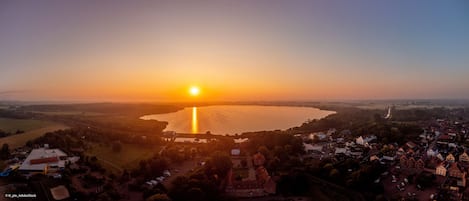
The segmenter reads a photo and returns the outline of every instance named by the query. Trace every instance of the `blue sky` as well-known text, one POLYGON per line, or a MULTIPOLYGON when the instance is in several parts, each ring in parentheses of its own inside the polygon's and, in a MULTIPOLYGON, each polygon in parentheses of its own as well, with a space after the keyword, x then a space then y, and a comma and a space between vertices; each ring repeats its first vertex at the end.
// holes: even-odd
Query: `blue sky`
POLYGON ((206 90, 206 100, 255 100, 259 99, 282 100, 419 98, 469 98, 469 3, 465 1, 435 1, 431 0, 405 1, 346 1, 196 1, 179 2, 169 1, 102 1, 96 2, 74 1, 0 1, 0 99, 47 100, 179 100, 185 98, 178 94, 186 85, 197 84, 206 90))

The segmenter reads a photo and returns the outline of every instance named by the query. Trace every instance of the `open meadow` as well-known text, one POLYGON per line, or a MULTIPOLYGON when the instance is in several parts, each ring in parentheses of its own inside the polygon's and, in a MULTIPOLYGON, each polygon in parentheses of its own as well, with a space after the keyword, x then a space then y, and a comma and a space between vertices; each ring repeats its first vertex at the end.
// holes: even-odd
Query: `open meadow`
POLYGON ((90 149, 86 150, 86 154, 90 156, 96 156, 100 162, 107 170, 110 170, 114 173, 122 172, 124 168, 128 170, 138 167, 140 161, 144 159, 150 159, 154 154, 158 153, 161 147, 157 146, 153 147, 154 148, 133 144, 129 144, 123 143, 121 151, 117 152, 112 150, 112 146, 103 144, 93 144, 90 149))
POLYGON ((29 119, 22 119, 4 118, 0 118, 0 130, 2 130, 6 132, 14 133, 18 130, 25 131, 25 132, 34 130, 51 126, 52 125, 56 125, 56 124, 52 122, 39 120, 29 119))
POLYGON ((27 131, 24 133, 10 136, 6 137, 0 138, 0 144, 2 144, 7 143, 10 147, 11 148, 15 148, 20 147, 25 145, 25 144, 28 140, 32 140, 41 136, 45 134, 45 133, 68 128, 67 126, 60 124, 52 123, 50 122, 47 126, 34 129, 27 131))

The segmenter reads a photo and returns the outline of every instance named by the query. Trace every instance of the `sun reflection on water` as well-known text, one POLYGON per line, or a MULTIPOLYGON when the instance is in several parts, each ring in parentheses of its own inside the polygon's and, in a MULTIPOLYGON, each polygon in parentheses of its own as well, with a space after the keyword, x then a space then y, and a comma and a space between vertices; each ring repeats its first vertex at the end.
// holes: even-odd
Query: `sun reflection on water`
POLYGON ((192 110, 192 125, 191 129, 192 133, 198 133, 198 127, 197 112, 197 107, 193 107, 192 110))

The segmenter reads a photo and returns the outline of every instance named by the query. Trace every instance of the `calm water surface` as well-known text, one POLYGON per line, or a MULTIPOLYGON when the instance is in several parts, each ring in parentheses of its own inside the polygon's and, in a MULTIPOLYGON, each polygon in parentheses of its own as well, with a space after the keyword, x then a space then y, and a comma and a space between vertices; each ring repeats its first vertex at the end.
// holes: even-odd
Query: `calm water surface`
POLYGON ((267 130, 286 129, 300 125, 309 119, 319 119, 336 112, 330 111, 320 110, 316 108, 304 107, 267 106, 247 106, 221 105, 216 106, 190 107, 173 113, 149 115, 141 117, 141 119, 148 120, 168 121, 167 130, 185 133, 204 133, 208 131, 214 134, 241 134, 242 132, 267 130))

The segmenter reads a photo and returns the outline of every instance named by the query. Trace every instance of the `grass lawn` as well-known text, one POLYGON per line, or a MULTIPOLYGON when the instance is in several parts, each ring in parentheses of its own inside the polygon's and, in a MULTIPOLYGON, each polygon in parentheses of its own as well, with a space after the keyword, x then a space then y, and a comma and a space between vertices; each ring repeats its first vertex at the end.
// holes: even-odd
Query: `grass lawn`
POLYGON ((123 169, 132 169, 138 167, 140 160, 151 158, 151 157, 161 149, 158 145, 153 148, 146 147, 133 144, 122 144, 122 151, 118 152, 113 151, 111 145, 92 144, 92 148, 87 150, 86 154, 90 156, 96 156, 99 160, 102 165, 107 169, 113 172, 119 172, 123 169))
POLYGON ((4 144, 5 143, 9 144, 10 149, 19 147, 24 146, 27 141, 30 140, 37 138, 45 134, 45 133, 68 128, 67 126, 50 122, 47 126, 40 128, 39 128, 32 130, 27 131, 24 133, 10 136, 2 138, 0 138, 0 145, 4 144))
POLYGON ((30 131, 41 128, 44 128, 52 125, 56 125, 55 123, 46 121, 39 120, 25 119, 20 119, 4 118, 0 118, 0 129, 6 132, 10 132, 13 133, 19 130, 26 131, 24 132, 30 131))

